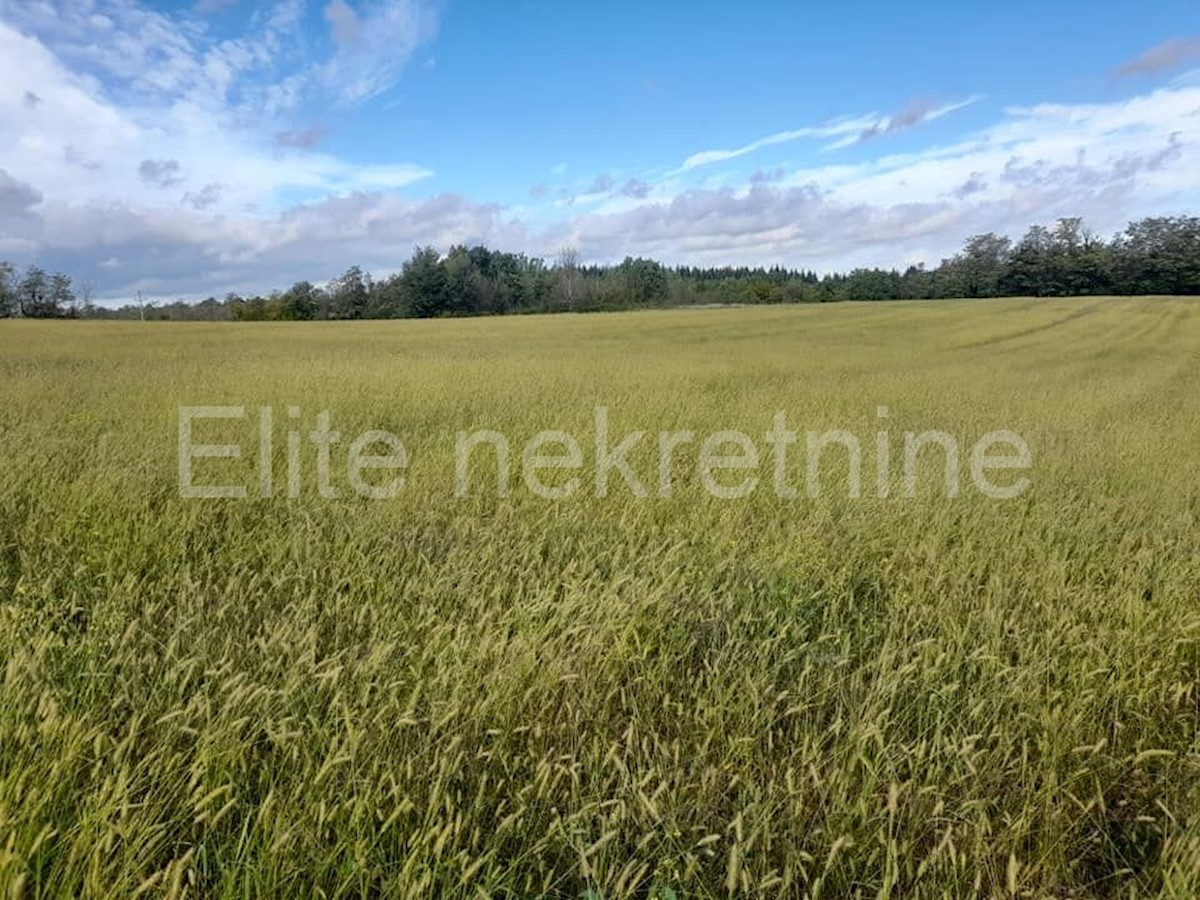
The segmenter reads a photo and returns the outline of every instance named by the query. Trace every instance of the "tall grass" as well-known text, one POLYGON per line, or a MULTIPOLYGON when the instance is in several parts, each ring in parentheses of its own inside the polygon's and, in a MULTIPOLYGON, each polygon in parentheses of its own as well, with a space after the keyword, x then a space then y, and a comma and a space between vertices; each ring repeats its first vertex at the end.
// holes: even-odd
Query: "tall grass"
MULTIPOLYGON (((1199 479, 1200 305, 1175 299, 1092 299, 705 311, 509 320, 247 326, 0 322, 0 886, 14 896, 776 897, 1200 896, 1200 483, 1199 479), (1031 491, 1002 503, 972 493, 849 500, 834 471, 819 498, 783 501, 764 488, 745 501, 715 501, 685 472, 672 498, 636 499, 616 480, 609 496, 543 501, 519 486, 501 499, 481 467, 468 500, 453 497, 455 432, 497 428, 518 443, 548 427, 588 436, 595 404, 608 406, 614 431, 740 428, 758 437, 781 408, 802 429, 848 428, 873 437, 883 405, 893 434, 941 427, 969 442, 996 427, 1023 433, 1034 451, 1031 491), (305 429, 326 408, 344 435, 379 427, 399 434, 413 457, 405 490, 391 502, 303 497, 185 502, 176 493, 176 424, 179 405, 273 406, 279 479, 287 406, 301 406, 305 429)), ((253 421, 243 428, 244 460, 205 464, 254 485, 253 421)), ((630 460, 652 483, 655 457, 641 449, 630 460)))

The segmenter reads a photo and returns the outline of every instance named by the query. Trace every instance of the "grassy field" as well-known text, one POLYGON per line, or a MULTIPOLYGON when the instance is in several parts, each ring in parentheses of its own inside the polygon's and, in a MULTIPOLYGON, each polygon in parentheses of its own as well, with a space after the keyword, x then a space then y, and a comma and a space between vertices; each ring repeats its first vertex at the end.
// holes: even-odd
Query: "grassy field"
POLYGON ((14 896, 377 897, 1197 897, 1200 881, 1200 302, 1161 298, 1093 298, 738 309, 468 320, 276 325, 0 322, 0 888, 14 896), (790 480, 804 486, 803 432, 842 428, 863 436, 864 496, 848 497, 848 457, 830 449, 820 497, 778 498, 765 455, 757 491, 741 500, 712 498, 681 450, 672 496, 636 498, 618 475, 603 499, 587 484, 560 502, 537 497, 520 483, 520 446, 544 428, 575 434, 590 461, 595 407, 607 407, 612 435, 652 432, 628 457, 634 472, 657 488, 657 431, 741 429, 760 442, 778 410, 801 435, 790 480), (996 428, 1019 432, 1031 449, 1030 488, 1014 500, 940 493, 938 454, 922 455, 920 490, 906 497, 899 457, 904 432, 942 429, 969 445, 996 428), (241 459, 197 460, 198 479, 247 485, 247 500, 183 500, 178 493, 179 406, 245 405, 246 421, 198 421, 197 436, 244 445, 241 459), (403 491, 383 502, 346 491, 345 442, 369 428, 395 432, 411 457, 403 491), (346 440, 332 451, 337 500, 319 497, 306 436, 300 497, 285 496, 287 429, 311 430, 324 409, 346 440), (455 497, 455 434, 497 429, 514 442, 514 490, 502 498, 484 447, 467 498, 455 497), (259 497, 258 408, 273 409, 275 497, 259 497), (886 427, 895 447, 887 499, 875 490, 875 433, 886 427))

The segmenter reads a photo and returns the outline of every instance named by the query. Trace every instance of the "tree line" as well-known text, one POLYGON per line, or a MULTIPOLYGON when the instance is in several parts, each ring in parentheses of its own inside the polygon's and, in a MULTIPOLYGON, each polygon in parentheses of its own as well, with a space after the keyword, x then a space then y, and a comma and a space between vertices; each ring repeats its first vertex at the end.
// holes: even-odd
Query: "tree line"
POLYGON ((304 280, 268 295, 211 297, 198 303, 129 304, 113 310, 92 304, 87 284, 77 293, 69 276, 32 266, 23 273, 0 261, 0 316, 197 320, 331 320, 482 315, 530 312, 613 310, 667 306, 788 303, 1021 296, 1049 297, 1106 294, 1200 294, 1200 217, 1155 217, 1137 220, 1107 242, 1086 227, 1080 218, 1062 218, 1051 226, 1032 226, 1018 242, 990 232, 968 238, 961 251, 933 268, 915 264, 904 271, 874 268, 824 275, 781 267, 668 268, 653 260, 629 257, 615 266, 582 265, 576 250, 566 248, 552 261, 477 247, 454 246, 445 256, 432 247, 419 247, 394 276, 375 279, 355 265, 323 286, 304 280))

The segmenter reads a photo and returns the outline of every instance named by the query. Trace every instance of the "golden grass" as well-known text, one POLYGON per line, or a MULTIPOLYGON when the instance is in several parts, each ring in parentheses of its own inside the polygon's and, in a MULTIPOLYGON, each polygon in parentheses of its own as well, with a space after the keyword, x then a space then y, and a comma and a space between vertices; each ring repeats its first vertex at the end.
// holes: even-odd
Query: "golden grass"
MULTIPOLYGON (((266 325, 0 322, 0 888, 15 896, 775 897, 1174 896, 1200 895, 1200 416, 1200 303, 1163 297, 852 305, 392 323, 266 325), (455 432, 494 427, 520 443, 546 427, 588 436, 596 404, 608 406, 614 431, 740 428, 759 439, 778 409, 799 429, 848 428, 871 440, 883 405, 893 434, 941 427, 969 443, 996 427, 1021 432, 1033 450, 1032 488, 1018 499, 846 496, 832 479, 819 499, 782 500, 764 488, 741 502, 711 499, 686 472, 672 498, 634 499, 618 480, 605 500, 585 489, 561 503, 489 490, 481 468, 471 499, 453 497, 455 432), (401 436, 412 458, 406 489, 392 501, 320 500, 310 486, 299 500, 181 501, 176 490, 176 430, 179 405, 273 406, 279 481, 287 406, 302 406, 306 430, 325 408, 345 436, 376 427, 401 436)), ((246 422, 244 480, 253 488, 253 419, 246 422)), ((630 459, 653 482, 655 456, 641 449, 630 459)), ((228 460, 204 471, 241 472, 228 460)))

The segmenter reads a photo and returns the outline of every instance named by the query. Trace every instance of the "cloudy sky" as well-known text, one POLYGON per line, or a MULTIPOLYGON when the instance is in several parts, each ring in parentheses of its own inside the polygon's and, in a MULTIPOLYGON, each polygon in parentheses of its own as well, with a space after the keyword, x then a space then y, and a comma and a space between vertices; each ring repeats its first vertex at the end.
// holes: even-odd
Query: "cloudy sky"
POLYGON ((1017 236, 1030 224, 1078 214, 1104 235, 1145 214, 1200 214, 1200 11, 1193 0, 1149 0, 1136 9, 1115 0, 965 4, 958 1, 801 4, 780 0, 553 3, 548 0, 186 0, 0 0, 0 259, 66 270, 103 300, 265 291, 304 278, 322 282, 355 263, 380 275, 397 269, 417 244, 477 243, 549 257, 568 244, 596 263, 644 254, 672 264, 778 263, 821 270, 939 261, 972 233, 993 230, 1017 236))

